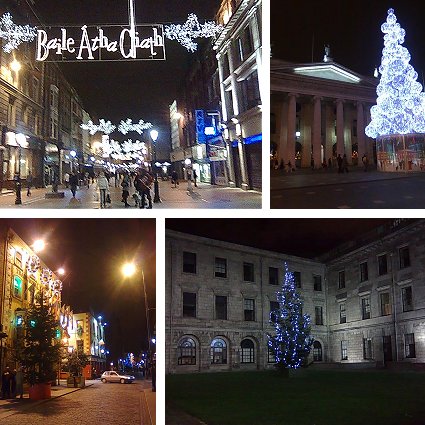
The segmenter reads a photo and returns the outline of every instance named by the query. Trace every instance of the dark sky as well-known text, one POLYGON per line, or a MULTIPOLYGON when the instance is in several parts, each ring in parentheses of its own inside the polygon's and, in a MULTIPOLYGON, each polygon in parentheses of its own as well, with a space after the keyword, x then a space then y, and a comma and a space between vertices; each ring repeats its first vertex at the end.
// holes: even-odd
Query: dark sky
POLYGON ((261 219, 166 219, 166 228, 197 235, 258 248, 306 258, 313 258, 325 253, 338 245, 393 219, 291 219, 259 218, 261 219))
POLYGON ((331 48, 331 55, 335 61, 347 67, 364 75, 372 76, 375 66, 379 66, 381 62, 384 35, 380 28, 382 23, 386 21, 388 8, 393 8, 398 21, 406 33, 404 45, 410 52, 412 57, 410 63, 416 70, 419 76, 418 80, 422 83, 422 73, 425 73, 425 27, 422 22, 425 14, 425 3, 417 0, 360 0, 352 1, 330 0, 312 0, 284 2, 280 0, 271 0, 271 29, 270 35, 273 57, 293 62, 307 63, 312 61, 312 46, 314 37, 314 48, 313 61, 322 61, 324 53, 324 45, 329 44, 331 48))
MULTIPOLYGON (((158 146, 169 141, 169 106, 175 98, 176 91, 184 74, 187 61, 190 55, 186 50, 175 41, 166 39, 166 50, 167 60, 159 62, 145 61, 74 63, 69 62, 61 65, 63 71, 82 98, 86 109, 100 118, 109 119, 114 123, 130 117, 136 123, 140 118, 151 123, 159 130, 158 146)), ((128 0, 36 0, 35 7, 40 18, 46 24, 54 25, 113 24, 128 24, 128 0)), ((220 4, 220 0, 136 0, 136 24, 151 23, 184 23, 191 12, 197 15, 201 23, 207 20, 213 20, 220 4)))
MULTIPOLYGON (((155 308, 156 291, 155 268, 155 219, 66 219, 0 219, 2 225, 9 224, 29 246, 39 237, 46 241, 46 249, 38 255, 53 272, 63 266, 68 274, 63 280, 62 302, 70 305, 74 312, 81 312, 93 310, 96 315, 101 314, 107 323, 106 332, 106 344, 114 360, 120 355, 121 351, 138 353, 143 345, 147 345, 146 326, 142 280, 140 274, 131 279, 123 280, 120 266, 127 261, 135 261, 144 270, 149 310, 155 308)), ((155 310, 150 310, 151 326, 155 319, 155 310)))

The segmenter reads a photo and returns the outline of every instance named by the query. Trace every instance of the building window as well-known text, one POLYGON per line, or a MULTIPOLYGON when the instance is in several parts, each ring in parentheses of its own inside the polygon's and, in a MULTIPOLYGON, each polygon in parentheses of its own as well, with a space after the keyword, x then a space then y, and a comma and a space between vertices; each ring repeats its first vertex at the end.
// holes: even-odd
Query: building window
POLYGON ((363 320, 368 319, 370 319, 371 315, 370 304, 370 297, 365 297, 367 298, 362 298, 361 302, 362 310, 362 318, 363 320))
POLYGON ((255 300, 253 299, 244 299, 244 320, 247 321, 255 321, 255 300))
POLYGON ((254 264, 252 263, 243 263, 243 275, 244 281, 249 282, 254 282, 254 264))
POLYGON ((273 267, 269 267, 269 284, 272 285, 278 285, 279 283, 279 272, 278 268, 273 267))
POLYGON ((342 289, 345 288, 345 271, 343 270, 338 272, 338 289, 342 289))
POLYGON ((411 266, 410 261, 409 247, 403 247, 399 249, 399 255, 400 269, 403 269, 411 266))
POLYGON ((244 339, 241 343, 241 363, 254 363, 255 361, 255 356, 254 343, 252 340, 248 339, 244 339))
POLYGON ((316 306, 315 309, 315 324, 318 325, 323 325, 323 308, 320 306, 316 306))
POLYGON ((233 93, 231 87, 228 87, 224 92, 225 109, 227 114, 227 116, 229 119, 234 115, 233 98, 233 93))
POLYGON ((378 256, 378 274, 379 276, 386 275, 388 272, 387 258, 387 254, 383 254, 378 256))
POLYGON ((23 268, 22 259, 22 253, 19 251, 15 251, 15 265, 21 269, 23 268))
POLYGON ((8 108, 8 124, 12 127, 16 127, 16 107, 14 99, 10 99, 9 101, 8 108))
POLYGON ((347 360, 348 358, 347 341, 343 340, 341 342, 341 360, 347 360))
POLYGON ((195 274, 196 272, 196 253, 188 252, 183 252, 183 272, 187 273, 191 273, 195 274))
POLYGON ((22 298, 23 281, 22 280, 19 276, 14 276, 13 279, 13 295, 18 298, 22 298))
POLYGON ((256 107, 261 103, 261 99, 257 72, 256 70, 239 83, 241 100, 240 105, 240 112, 244 112, 248 110, 256 107))
POLYGON ((216 296, 215 299, 215 318, 219 320, 227 320, 227 297, 225 296, 216 296))
POLYGON ((277 321, 279 313, 278 314, 279 308, 279 302, 275 301, 270 301, 270 313, 269 317, 271 322, 275 323, 277 321))
POLYGON ((321 361, 323 360, 322 355, 322 346, 320 342, 318 341, 314 341, 313 346, 313 360, 316 361, 321 361))
POLYGON ((391 315, 392 311, 390 298, 390 294, 387 292, 385 292, 380 294, 380 298, 381 314, 382 316, 391 315))
POLYGON ((317 291, 322 291, 322 277, 319 275, 313 275, 314 286, 314 290, 317 291))
POLYGON ((184 337, 181 341, 178 347, 178 365, 196 365, 196 345, 193 339, 188 337, 184 337))
POLYGON ((413 310, 413 306, 412 287, 411 286, 402 288, 402 296, 403 312, 411 311, 413 310))
POLYGON ((368 280, 368 266, 367 262, 364 262, 360 264, 360 282, 363 282, 368 280))
POLYGON ((405 334, 405 357, 408 358, 416 358, 415 347, 414 333, 408 333, 410 334, 405 334))
POLYGON ((39 90, 39 82, 38 78, 34 77, 33 78, 33 100, 37 103, 39 103, 39 97, 40 99, 39 90))
POLYGON ((276 356, 275 351, 272 347, 268 346, 267 358, 268 363, 276 363, 276 356))
POLYGON ((229 57, 228 53, 225 53, 223 56, 222 64, 223 74, 223 79, 226 79, 230 74, 230 70, 229 57))
POLYGON ((183 317, 196 317, 196 293, 183 292, 183 317))
POLYGON ((227 260, 224 258, 215 257, 215 277, 226 278, 227 276, 227 260))
POLYGON ((55 115, 54 115, 50 117, 50 138, 53 139, 57 139, 58 137, 58 117, 55 115))
POLYGON ((363 357, 365 360, 369 360, 373 359, 372 346, 372 339, 370 338, 363 338, 363 357))
POLYGON ((221 338, 215 338, 212 342, 210 348, 210 354, 211 364, 227 364, 227 346, 225 341, 221 338))
POLYGON ((344 303, 340 303, 340 323, 346 323, 346 304, 344 303))
POLYGON ((296 271, 292 272, 295 287, 297 288, 301 288, 301 273, 297 271, 296 271))

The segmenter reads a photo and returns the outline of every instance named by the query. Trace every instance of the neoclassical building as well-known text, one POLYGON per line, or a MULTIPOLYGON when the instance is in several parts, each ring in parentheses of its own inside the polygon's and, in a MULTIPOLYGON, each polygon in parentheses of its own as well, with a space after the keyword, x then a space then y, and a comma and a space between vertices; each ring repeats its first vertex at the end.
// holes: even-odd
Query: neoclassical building
POLYGON ((271 155, 273 159, 301 167, 311 167, 314 160, 314 168, 320 168, 322 163, 331 159, 334 164, 337 156, 346 154, 349 164, 363 165, 358 159, 366 154, 371 164, 375 157, 375 141, 365 136, 365 127, 370 121, 370 107, 376 103, 376 88, 378 80, 372 77, 363 76, 335 62, 325 53, 324 61, 318 63, 296 64, 272 58, 270 66, 271 78, 270 82, 271 96, 271 155))
POLYGON ((166 236, 166 373, 178 373, 238 370, 258 370, 274 367, 274 354, 268 350, 266 332, 274 332, 269 320, 270 316, 277 307, 276 293, 283 278, 283 263, 287 262, 289 270, 293 272, 297 288, 304 302, 303 312, 310 315, 315 340, 308 362, 335 363, 368 367, 384 366, 400 362, 412 364, 425 363, 425 219, 404 219, 394 221, 333 250, 315 261, 168 230, 166 236))

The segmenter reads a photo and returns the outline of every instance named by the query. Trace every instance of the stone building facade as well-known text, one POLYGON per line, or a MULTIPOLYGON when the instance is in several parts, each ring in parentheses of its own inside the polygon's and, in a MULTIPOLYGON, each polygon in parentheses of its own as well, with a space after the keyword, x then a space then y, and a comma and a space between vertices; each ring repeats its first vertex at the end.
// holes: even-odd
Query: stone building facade
POLYGON ((233 370, 265 369, 273 366, 274 358, 268 350, 266 332, 274 331, 269 323, 270 314, 276 306, 276 293, 283 278, 283 263, 287 262, 289 270, 293 272, 297 286, 304 303, 303 312, 310 315, 315 342, 307 362, 337 363, 367 367, 383 366, 397 363, 425 363, 425 220, 402 220, 386 227, 381 227, 315 260, 296 257, 167 230, 166 237, 166 373, 233 370))

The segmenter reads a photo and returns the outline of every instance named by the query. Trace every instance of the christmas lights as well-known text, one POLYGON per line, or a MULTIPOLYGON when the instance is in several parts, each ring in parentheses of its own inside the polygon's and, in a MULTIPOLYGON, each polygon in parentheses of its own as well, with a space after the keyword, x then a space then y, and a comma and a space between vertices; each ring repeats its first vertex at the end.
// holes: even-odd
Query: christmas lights
POLYGON ((83 129, 89 131, 90 134, 93 135, 97 132, 101 132, 108 135, 112 133, 116 128, 115 124, 114 126, 110 121, 105 121, 104 119, 100 119, 98 125, 94 124, 90 119, 87 123, 83 123, 79 126, 83 129))
POLYGON ((3 49, 6 53, 10 53, 14 49, 18 48, 21 43, 33 41, 36 36, 36 28, 28 25, 23 26, 14 24, 11 17, 10 13, 5 13, 0 19, 0 38, 7 40, 3 47, 3 49))
POLYGON ((192 13, 188 15, 186 22, 183 25, 179 24, 174 24, 166 25, 164 29, 165 35, 168 39, 177 41, 189 51, 193 52, 197 50, 197 44, 192 39, 199 38, 207 38, 214 37, 223 27, 212 21, 208 21, 203 24, 200 24, 196 15, 192 13))
POLYGON ((32 274, 36 274, 40 267, 40 262, 39 258, 35 255, 33 255, 29 257, 27 263, 27 273, 32 274))
POLYGON ((313 343, 313 339, 310 335, 310 317, 306 314, 302 315, 302 302, 299 295, 296 290, 293 275, 289 270, 285 262, 285 277, 280 290, 277 293, 278 309, 270 313, 270 324, 274 326, 275 330, 275 335, 267 334, 269 339, 268 346, 274 351, 276 360, 276 367, 281 370, 292 368, 299 368, 302 364, 303 360, 307 357, 311 349, 313 343))
POLYGON ((377 88, 377 104, 371 107, 371 121, 365 130, 366 135, 373 138, 389 135, 415 133, 425 133, 425 94, 422 90, 422 85, 417 80, 418 74, 409 63, 411 58, 409 50, 400 45, 404 43, 405 31, 398 22, 393 9, 389 9, 386 22, 382 24, 381 31, 385 34, 381 65, 379 71, 381 78, 377 88))
POLYGON ((118 131, 125 135, 126 134, 131 131, 134 131, 138 133, 138 134, 142 134, 144 130, 148 129, 153 127, 153 126, 150 122, 146 122, 142 119, 140 119, 138 123, 133 123, 131 119, 127 118, 126 121, 121 120, 119 125, 118 127, 118 131))

